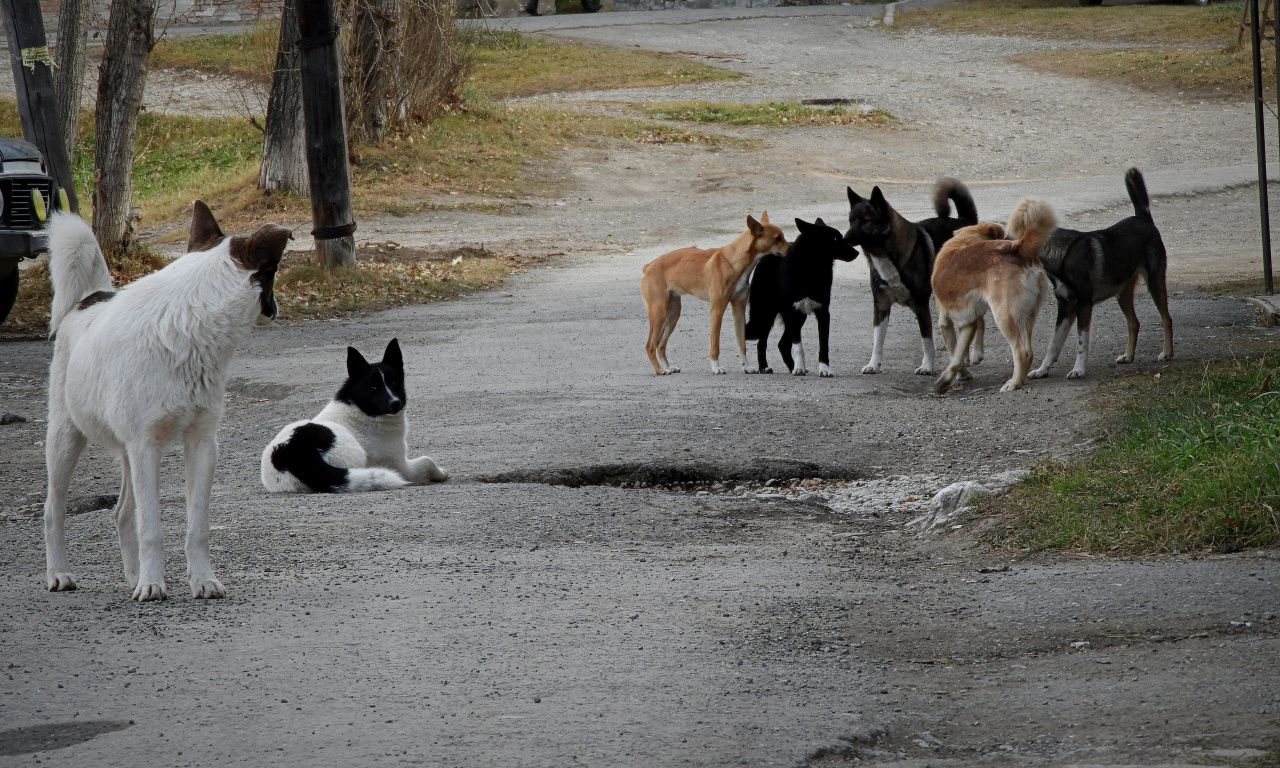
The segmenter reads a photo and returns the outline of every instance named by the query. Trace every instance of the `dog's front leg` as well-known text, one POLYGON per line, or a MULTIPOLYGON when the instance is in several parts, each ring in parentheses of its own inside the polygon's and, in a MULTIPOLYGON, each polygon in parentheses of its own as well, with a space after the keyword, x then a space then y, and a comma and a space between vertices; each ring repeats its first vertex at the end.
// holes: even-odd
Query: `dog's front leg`
POLYGON ((443 482, 449 478, 450 474, 446 469, 439 467, 435 461, 429 457, 423 456, 406 462, 407 475, 411 483, 420 484, 427 481, 436 482, 443 482))
POLYGON ((188 576, 193 598, 200 599, 217 599, 226 597, 225 587, 215 576, 209 551, 209 506, 218 450, 217 440, 212 433, 206 434, 202 426, 188 433, 185 439, 185 470, 187 513, 187 527, 185 543, 188 576))
POLYGON ((891 302, 884 300, 873 291, 874 311, 873 320, 874 324, 873 341, 873 349, 871 359, 861 372, 865 374, 875 374, 880 373, 883 348, 887 333, 891 302))
POLYGON ((712 373, 716 375, 724 375, 727 371, 719 364, 720 350, 720 338, 723 316, 728 302, 724 299, 713 295, 711 300, 709 361, 712 373))
POLYGON ((46 551, 46 586, 51 591, 67 591, 77 589, 75 579, 70 570, 66 554, 65 529, 66 500, 72 474, 86 443, 86 438, 69 420, 51 409, 46 438, 46 460, 48 476, 47 495, 44 512, 44 528, 46 551))
POLYGON ((815 310, 819 339, 819 377, 833 377, 833 373, 830 367, 828 345, 830 315, 827 309, 823 307, 815 310))
POLYGON ((160 516, 158 479, 160 456, 160 446, 153 440, 143 440, 127 444, 128 460, 135 500, 135 519, 140 552, 139 580, 131 595, 134 601, 164 600, 167 596, 165 578, 162 525, 160 516))
POLYGON ((736 300, 731 303, 736 339, 738 345, 739 361, 744 372, 750 372, 747 367, 745 328, 747 302, 745 298, 740 300, 736 300))

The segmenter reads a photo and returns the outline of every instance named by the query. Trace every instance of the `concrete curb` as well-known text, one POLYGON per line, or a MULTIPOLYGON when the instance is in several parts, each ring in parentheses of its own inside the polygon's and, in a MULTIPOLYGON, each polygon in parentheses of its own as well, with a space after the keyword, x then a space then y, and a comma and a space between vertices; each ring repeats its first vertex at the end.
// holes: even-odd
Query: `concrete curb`
POLYGON ((896 0, 898 1, 889 3, 885 6, 882 24, 887 27, 894 25, 895 14, 897 10, 908 10, 920 8, 931 8, 949 4, 955 0, 896 0))

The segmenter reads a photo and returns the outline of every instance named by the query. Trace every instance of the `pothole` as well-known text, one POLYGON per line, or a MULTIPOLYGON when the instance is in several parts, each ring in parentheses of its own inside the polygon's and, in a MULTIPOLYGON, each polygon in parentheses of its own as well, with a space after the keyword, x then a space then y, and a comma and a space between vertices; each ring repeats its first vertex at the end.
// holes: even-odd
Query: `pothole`
POLYGON ((694 493, 701 491, 724 492, 742 488, 741 492, 752 486, 758 488, 836 480, 853 480, 859 475, 850 467, 825 467, 810 462, 776 458, 759 458, 746 463, 729 466, 700 462, 677 464, 650 462, 629 462, 568 467, 533 468, 517 470, 478 477, 479 482, 494 483, 530 483, 571 487, 596 486, 661 489, 694 493))

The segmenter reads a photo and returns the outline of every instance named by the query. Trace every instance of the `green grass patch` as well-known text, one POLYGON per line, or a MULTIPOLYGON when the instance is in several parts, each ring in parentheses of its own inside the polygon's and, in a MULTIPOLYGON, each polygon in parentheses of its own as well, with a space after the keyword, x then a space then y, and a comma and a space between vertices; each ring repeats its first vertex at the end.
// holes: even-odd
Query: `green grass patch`
POLYGON ((232 76, 258 83, 269 83, 273 72, 279 33, 279 22, 260 22, 248 30, 235 33, 161 38, 153 47, 149 62, 152 68, 189 69, 219 75, 232 76))
POLYGON ((1121 555, 1225 551, 1280 543, 1280 352, 1261 356, 1171 369, 1157 375, 1126 378, 1110 386, 1107 425, 1100 449, 1081 464, 1045 464, 1008 494, 983 501, 984 511, 1004 516, 997 536, 1008 544, 1035 551, 1060 549, 1121 555))
POLYGON ((1007 35, 1060 40, 1077 40, 1147 44, 1208 44, 1227 45, 1235 42, 1242 6, 1240 2, 1216 3, 1208 7, 1162 4, 1147 4, 1083 7, 1074 0, 970 0, 938 8, 908 11, 897 14, 896 25, 907 29, 924 27, 971 34, 1007 35))
POLYGON ((813 106, 784 102, 740 103, 695 101, 649 103, 638 105, 638 109, 648 115, 668 120, 704 123, 717 123, 738 126, 765 126, 772 127, 834 125, 858 125, 881 126, 894 122, 893 116, 886 111, 878 108, 866 113, 856 108, 813 106))

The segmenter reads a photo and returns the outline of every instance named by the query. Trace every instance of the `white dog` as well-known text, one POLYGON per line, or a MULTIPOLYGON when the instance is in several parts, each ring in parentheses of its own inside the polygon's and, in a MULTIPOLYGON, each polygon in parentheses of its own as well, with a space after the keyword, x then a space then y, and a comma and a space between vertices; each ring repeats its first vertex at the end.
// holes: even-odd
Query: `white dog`
POLYGON ((344 492, 390 490, 413 484, 445 481, 450 475, 429 457, 408 458, 403 360, 397 339, 392 339, 379 363, 370 364, 354 347, 347 347, 347 379, 332 400, 314 419, 286 424, 261 454, 261 476, 264 487, 271 492, 344 492))
POLYGON ((136 601, 161 600, 167 596, 159 495, 161 455, 170 443, 181 440, 186 453, 187 573, 194 598, 222 598, 227 593, 212 569, 208 547, 208 509, 217 453, 216 432, 223 410, 226 370, 235 349, 255 323, 270 321, 276 313, 272 282, 291 231, 267 224, 248 237, 225 237, 206 204, 195 202, 187 255, 114 293, 105 261, 90 227, 75 214, 55 214, 50 225, 50 270, 54 291, 50 330, 55 342, 50 374, 46 452, 48 492, 44 516, 48 590, 61 591, 77 588, 67 560, 64 529, 65 507, 71 475, 88 440, 105 446, 121 460, 122 484, 115 514, 126 578, 136 601))

